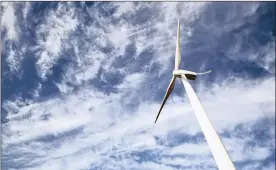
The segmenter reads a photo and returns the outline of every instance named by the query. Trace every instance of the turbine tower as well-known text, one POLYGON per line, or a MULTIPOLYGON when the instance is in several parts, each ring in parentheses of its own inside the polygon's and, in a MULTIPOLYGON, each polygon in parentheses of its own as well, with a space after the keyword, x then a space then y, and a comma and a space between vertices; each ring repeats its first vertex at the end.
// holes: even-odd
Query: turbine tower
POLYGON ((179 67, 181 61, 180 44, 180 26, 178 18, 177 37, 176 43, 175 62, 175 68, 173 72, 173 75, 166 92, 163 101, 156 118, 155 124, 157 120, 164 105, 172 91, 173 90, 176 78, 180 78, 182 81, 192 107, 195 113, 195 115, 202 130, 211 151, 214 159, 217 165, 219 170, 235 170, 235 168, 232 161, 218 135, 208 117, 200 101, 188 80, 195 80, 198 75, 206 74, 211 72, 211 70, 203 73, 198 73, 190 71, 184 70, 180 70, 179 67))

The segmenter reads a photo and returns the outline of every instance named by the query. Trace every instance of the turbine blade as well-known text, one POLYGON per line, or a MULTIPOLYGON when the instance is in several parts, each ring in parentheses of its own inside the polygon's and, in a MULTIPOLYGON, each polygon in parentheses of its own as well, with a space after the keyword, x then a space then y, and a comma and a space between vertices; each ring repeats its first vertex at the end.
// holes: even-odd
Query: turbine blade
POLYGON ((202 75, 211 73, 211 70, 201 73, 195 73, 198 75, 202 75))
POLYGON ((181 60, 180 45, 180 23, 178 18, 177 34, 176 46, 175 59, 175 70, 178 70, 181 60))
POLYGON ((174 76, 173 76, 168 87, 166 92, 161 106, 157 115, 155 122, 156 123, 159 116, 164 105, 172 91, 174 87, 176 77, 174 76))

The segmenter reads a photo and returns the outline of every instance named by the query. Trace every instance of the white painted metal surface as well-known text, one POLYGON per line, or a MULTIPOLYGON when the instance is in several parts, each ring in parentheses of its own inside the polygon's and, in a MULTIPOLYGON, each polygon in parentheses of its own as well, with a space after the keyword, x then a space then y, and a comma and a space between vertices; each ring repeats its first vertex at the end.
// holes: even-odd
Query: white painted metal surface
POLYGON ((179 18, 178 20, 177 35, 176 43, 176 47, 175 60, 175 70, 178 70, 181 60, 180 44, 180 27, 179 18))
POLYGON ((200 101, 185 75, 181 75, 181 79, 182 81, 188 96, 190 102, 193 109, 195 113, 195 115, 202 130, 208 144, 219 170, 235 170, 233 163, 226 150, 218 135, 208 117, 200 101))
POLYGON ((202 75, 206 74, 211 73, 211 70, 201 73, 191 72, 193 71, 184 70, 178 69, 180 70, 174 70, 173 72, 173 76, 181 76, 183 74, 200 75, 202 75))

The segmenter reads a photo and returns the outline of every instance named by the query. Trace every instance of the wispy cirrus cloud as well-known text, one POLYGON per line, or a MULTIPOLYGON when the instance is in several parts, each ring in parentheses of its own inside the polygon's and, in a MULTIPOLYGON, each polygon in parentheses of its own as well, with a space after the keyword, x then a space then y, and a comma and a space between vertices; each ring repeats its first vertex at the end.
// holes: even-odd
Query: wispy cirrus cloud
MULTIPOLYGON (((217 52, 224 36, 242 26, 246 17, 254 17, 261 4, 255 3, 239 6, 234 4, 212 3, 181 3, 175 2, 153 3, 96 3, 89 7, 85 3, 77 8, 74 3, 60 3, 53 9, 49 7, 42 24, 33 31, 38 35, 31 50, 35 57, 37 75, 43 79, 32 91, 33 98, 27 99, 20 97, 5 100, 2 106, 7 120, 2 126, 3 150, 2 158, 4 167, 18 169, 164 169, 217 169, 182 86, 178 81, 175 90, 166 105, 157 124, 153 123, 171 74, 175 45, 175 27, 178 16, 181 21, 182 65, 190 69, 198 69, 213 68, 212 76, 203 77, 192 83, 196 90, 212 122, 219 133, 237 168, 242 169, 269 169, 273 167, 274 138, 275 98, 275 77, 271 74, 261 77, 254 78, 243 76, 242 71, 246 74, 252 74, 251 70, 239 68, 241 72, 233 66, 247 66, 249 60, 259 65, 269 72, 273 61, 272 45, 258 47, 267 57, 262 61, 251 47, 243 52, 243 39, 236 39, 237 46, 227 44, 223 47, 227 53, 221 57, 217 52), (46 82, 51 80, 60 92, 50 97, 41 96, 40 91, 48 87, 46 82), (60 60, 65 62, 60 68, 61 75, 59 79, 48 79, 56 74, 54 68, 59 66, 60 60), (210 15, 210 11, 217 13, 224 7, 228 7, 225 15, 220 18, 210 15), (235 6, 239 15, 232 14, 235 6), (214 27, 223 20, 223 26, 214 27), (241 65, 237 65, 241 61, 246 61, 241 65), (240 58, 245 53, 248 57, 240 58)), ((242 31, 238 34, 245 36, 242 31)))
POLYGON ((9 2, 3 2, 5 3, 1 3, 1 7, 3 8, 3 12, 1 12, 1 23, 3 27, 6 31, 7 32, 7 36, 6 37, 11 40, 16 40, 18 37, 18 31, 17 19, 15 15, 15 11, 13 3, 9 2))
POLYGON ((60 54, 64 46, 62 43, 65 43, 69 39, 70 33, 76 29, 78 25, 78 21, 77 16, 74 15, 74 8, 66 7, 65 5, 59 4, 58 9, 54 11, 50 11, 45 22, 38 28, 37 32, 38 40, 37 38, 38 44, 38 48, 40 49, 37 53, 38 60, 37 61, 37 71, 39 75, 42 79, 46 78, 47 74, 51 74, 51 69, 53 66, 62 55, 60 54))
MULTIPOLYGON (((119 153, 121 163, 112 165, 112 168, 129 167, 122 162, 130 161, 134 168, 138 168, 134 157, 130 156, 137 153, 140 160, 143 153, 152 154, 152 158, 167 168, 176 165, 191 168, 204 164, 215 167, 207 145, 202 137, 196 137, 200 130, 187 99, 173 103, 169 102, 165 108, 158 124, 153 125, 153 120, 159 105, 154 103, 141 104, 135 114, 127 114, 128 111, 120 106, 120 96, 113 94, 108 96, 96 92, 91 89, 87 89, 68 96, 63 99, 58 98, 39 103, 34 103, 27 106, 21 105, 15 115, 10 114, 8 123, 4 125, 3 149, 4 162, 7 155, 15 155, 26 152, 30 153, 30 158, 26 157, 25 161, 30 163, 24 165, 42 169, 50 166, 55 169, 69 168, 76 169, 82 169, 99 163, 105 160, 113 160, 119 153), (95 158, 82 160, 84 164, 72 165, 76 162, 69 161, 82 159, 89 155, 95 158), (184 143, 179 145, 172 139, 182 135, 184 143), (179 158, 172 158, 178 155, 183 156, 179 158), (33 146, 37 149, 32 151, 33 146), (174 148, 169 145, 176 145, 174 148), (37 153, 41 156, 36 157, 37 153)), ((246 90, 240 83, 234 83, 214 89, 213 94, 203 92, 199 94, 212 122, 217 130, 223 134, 226 129, 230 129, 231 138, 221 138, 235 163, 249 160, 255 162, 261 161, 272 155, 271 147, 275 147, 272 141, 248 147, 248 142, 254 142, 254 136, 245 137, 251 133, 247 130, 255 126, 254 122, 259 121, 264 118, 271 119, 275 117, 273 110, 275 111, 274 104, 275 99, 272 92, 275 80, 271 79, 264 82, 260 82, 246 90), (241 124, 248 124, 246 129, 241 129, 240 136, 236 136, 235 127, 241 124), (247 97, 255 93, 259 97, 258 93, 265 94, 262 98, 247 97), (239 92, 239 96, 235 96, 235 91, 239 92), (263 112, 271 113, 265 116, 263 112), (265 103, 267 107, 261 107, 265 103), (253 106, 249 108, 246 104, 253 106), (227 98, 232 100, 222 100, 227 98)), ((152 164, 156 161, 143 160, 145 165, 140 164, 141 168, 147 169, 148 164, 152 164)), ((272 139, 274 135, 273 131, 267 131, 265 135, 272 139)), ((273 122, 269 120, 270 127, 274 127, 273 122)))

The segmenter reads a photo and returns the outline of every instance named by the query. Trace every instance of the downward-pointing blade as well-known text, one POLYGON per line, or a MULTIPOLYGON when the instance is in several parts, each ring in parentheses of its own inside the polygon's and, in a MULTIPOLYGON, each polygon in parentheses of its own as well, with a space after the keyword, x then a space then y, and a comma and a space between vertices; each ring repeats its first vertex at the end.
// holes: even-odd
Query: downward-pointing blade
POLYGON ((179 19, 178 19, 177 34, 176 46, 175 59, 175 70, 178 70, 181 60, 180 44, 180 26, 179 19))
POLYGON ((156 123, 159 116, 164 105, 172 91, 174 87, 176 77, 174 76, 173 76, 168 87, 166 92, 161 106, 157 115, 155 122, 156 123))

